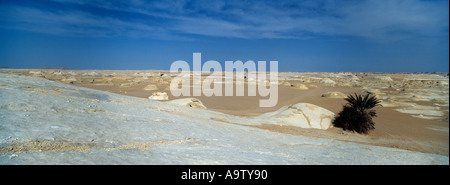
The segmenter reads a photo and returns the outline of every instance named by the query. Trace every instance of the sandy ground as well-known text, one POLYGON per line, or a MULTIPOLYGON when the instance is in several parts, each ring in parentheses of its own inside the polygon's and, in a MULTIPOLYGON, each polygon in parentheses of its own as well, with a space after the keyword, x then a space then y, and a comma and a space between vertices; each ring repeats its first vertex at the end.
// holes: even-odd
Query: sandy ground
MULTIPOLYGON (((302 135, 321 138, 326 138, 365 144, 390 147, 449 156, 449 140, 448 99, 443 101, 434 99, 430 100, 405 99, 397 98, 403 102, 438 108, 435 109, 443 113, 433 119, 426 119, 418 117, 424 115, 414 115, 396 111, 400 106, 391 106, 375 107, 378 117, 373 118, 376 124, 375 129, 367 135, 362 135, 350 132, 346 132, 338 128, 331 128, 327 130, 307 129, 293 126, 267 125, 253 125, 249 126, 292 135, 302 135), (438 107, 435 105, 444 104, 438 107)), ((314 104, 325 108, 335 113, 339 112, 345 103, 344 98, 325 98, 320 95, 329 92, 341 92, 345 94, 361 93, 372 89, 377 86, 363 85, 347 85, 337 84, 329 85, 313 80, 322 74, 307 74, 313 78, 309 82, 301 81, 310 88, 305 90, 292 87, 288 85, 279 85, 278 103, 275 107, 265 108, 259 108, 259 100, 267 98, 258 96, 228 97, 206 97, 202 96, 198 97, 208 109, 228 114, 240 116, 254 116, 277 110, 283 106, 302 102, 314 104)), ((7 72, 22 75, 38 76, 79 86, 147 99, 154 92, 167 92, 170 100, 180 98, 172 96, 168 88, 171 78, 170 76, 161 76, 165 71, 149 71, 147 76, 138 74, 143 71, 128 71, 123 74, 119 71, 76 71, 62 78, 58 75, 51 75, 31 73, 29 72, 38 70, 5 70, 1 72, 7 72), (158 90, 147 91, 143 88, 150 84, 157 84, 158 90), (77 80, 69 80, 72 76, 77 80), (106 78, 111 79, 106 82, 106 78)), ((385 102, 398 96, 405 91, 415 95, 414 87, 408 88, 404 86, 399 88, 393 87, 382 89, 380 96, 390 97, 385 102)), ((419 86, 423 89, 433 89, 442 90, 448 94, 448 84, 443 86, 419 86)), ((280 81, 294 84, 299 81, 299 76, 281 79, 280 81)), ((401 74, 385 75, 391 77, 395 81, 400 78, 404 79, 411 77, 401 74)), ((32 146, 43 146, 32 143, 32 146)), ((82 149, 87 146, 76 146, 82 149)), ((423 78, 416 74, 415 78, 423 78)), ((430 77, 424 74, 424 78, 430 77)), ((331 78, 333 80, 338 81, 337 79, 331 78)))

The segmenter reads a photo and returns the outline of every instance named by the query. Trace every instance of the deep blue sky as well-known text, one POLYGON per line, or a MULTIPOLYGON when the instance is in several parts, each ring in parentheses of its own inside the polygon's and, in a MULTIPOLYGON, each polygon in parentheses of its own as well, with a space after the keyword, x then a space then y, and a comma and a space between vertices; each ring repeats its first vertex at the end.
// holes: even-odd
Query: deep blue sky
POLYGON ((0 1, 0 67, 21 68, 59 67, 78 69, 161 69, 168 70, 172 62, 179 60, 192 61, 192 52, 202 52, 202 61, 215 60, 222 63, 226 60, 255 60, 278 60, 280 71, 363 71, 386 72, 414 72, 449 71, 449 0, 426 1, 414 0, 319 0, 293 1, 228 1, 222 0, 208 1, 149 1, 139 0, 123 1, 95 0, 91 1, 75 0, 51 0, 27 1, 0 1))

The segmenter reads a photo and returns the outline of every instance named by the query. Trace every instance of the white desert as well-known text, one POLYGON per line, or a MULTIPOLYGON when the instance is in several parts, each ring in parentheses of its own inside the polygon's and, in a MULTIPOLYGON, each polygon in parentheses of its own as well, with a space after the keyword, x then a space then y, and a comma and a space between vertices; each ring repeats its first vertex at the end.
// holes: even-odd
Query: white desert
MULTIPOLYGON (((350 72, 334 73, 278 72, 278 101, 275 107, 259 107, 259 100, 267 97, 255 96, 187 96, 176 97, 172 95, 169 86, 176 75, 167 71, 145 70, 69 70, 47 69, 0 69, 0 164, 445 164, 449 165, 449 78, 447 73, 360 73, 350 72), (364 135, 334 127, 332 121, 346 103, 344 98, 355 93, 359 94, 370 93, 381 101, 381 106, 376 106, 375 129, 364 135)), ((244 78, 245 85, 255 79, 244 78)))

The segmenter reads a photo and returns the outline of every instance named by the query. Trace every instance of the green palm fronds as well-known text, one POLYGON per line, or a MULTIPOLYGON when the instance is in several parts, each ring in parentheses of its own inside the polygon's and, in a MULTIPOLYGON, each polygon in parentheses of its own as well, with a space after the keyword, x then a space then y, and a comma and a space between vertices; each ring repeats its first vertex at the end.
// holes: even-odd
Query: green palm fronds
POLYGON ((355 96, 351 95, 344 99, 349 103, 347 103, 349 106, 354 108, 362 112, 366 110, 371 109, 380 104, 381 101, 376 98, 375 96, 371 96, 370 92, 369 94, 368 92, 364 97, 355 93, 355 96))
POLYGON ((368 93, 365 96, 359 95, 355 93, 355 95, 350 95, 346 98, 347 104, 343 108, 343 109, 336 117, 333 121, 333 125, 336 127, 342 128, 346 130, 354 131, 359 133, 368 134, 369 131, 375 128, 374 125, 376 124, 372 121, 372 117, 376 117, 376 111, 371 109, 378 105, 382 102, 374 96, 368 93))

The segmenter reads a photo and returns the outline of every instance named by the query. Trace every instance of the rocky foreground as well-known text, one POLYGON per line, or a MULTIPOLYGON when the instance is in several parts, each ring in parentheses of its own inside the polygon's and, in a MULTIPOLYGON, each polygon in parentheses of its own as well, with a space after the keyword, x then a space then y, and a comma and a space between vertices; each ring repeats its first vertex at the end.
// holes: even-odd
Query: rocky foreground
MULTIPOLYGON (((333 139, 313 138, 305 136, 284 134, 246 126, 274 119, 280 119, 294 111, 302 111, 306 116, 313 105, 309 104, 300 104, 284 107, 277 111, 249 118, 230 115, 188 105, 199 105, 195 100, 189 101, 180 100, 170 103, 132 97, 70 85, 41 78, 0 73, 0 151, 0 164, 450 164, 447 156, 339 141, 333 139)), ((330 117, 320 117, 311 119, 326 122, 330 117)), ((327 125, 316 124, 307 122, 308 126, 327 127, 327 125)), ((333 114, 323 109, 323 114, 333 114)), ((291 124, 299 124, 293 118, 291 124)))

